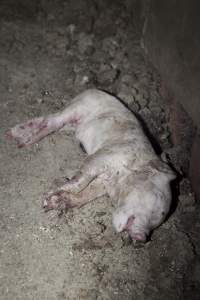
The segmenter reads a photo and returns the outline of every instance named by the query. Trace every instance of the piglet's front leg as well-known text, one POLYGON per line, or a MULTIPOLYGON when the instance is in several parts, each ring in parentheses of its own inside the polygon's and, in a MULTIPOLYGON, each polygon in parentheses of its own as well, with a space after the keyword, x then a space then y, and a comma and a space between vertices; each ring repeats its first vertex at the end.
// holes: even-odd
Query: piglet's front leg
POLYGON ((96 199, 104 195, 106 195, 106 191, 101 179, 102 178, 96 178, 84 189, 78 193, 67 192, 67 191, 62 190, 62 188, 55 192, 54 192, 47 196, 43 203, 43 207, 45 211, 46 212, 53 209, 56 210, 60 211, 64 211, 70 208, 76 207, 80 207, 86 204, 91 201, 96 199))
POLYGON ((60 189, 60 191, 63 191, 74 194, 78 193, 85 189, 90 183, 95 182, 100 184, 101 180, 103 183, 102 177, 105 171, 105 164, 104 166, 105 159, 101 158, 101 156, 98 152, 92 155, 91 155, 86 158, 84 163, 79 171, 73 178, 65 183, 60 189))

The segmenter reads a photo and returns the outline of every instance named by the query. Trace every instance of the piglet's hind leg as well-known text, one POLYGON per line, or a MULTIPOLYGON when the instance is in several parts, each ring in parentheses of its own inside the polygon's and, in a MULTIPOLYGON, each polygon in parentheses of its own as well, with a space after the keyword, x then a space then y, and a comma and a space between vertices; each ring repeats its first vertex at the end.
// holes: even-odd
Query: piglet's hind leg
POLYGON ((64 124, 63 123, 62 118, 59 117, 59 115, 51 115, 53 116, 35 118, 28 121, 24 123, 19 124, 14 127, 10 129, 6 132, 6 137, 9 139, 14 140, 16 141, 19 148, 20 148, 31 145, 39 141, 46 136, 55 131, 60 129, 64 124))

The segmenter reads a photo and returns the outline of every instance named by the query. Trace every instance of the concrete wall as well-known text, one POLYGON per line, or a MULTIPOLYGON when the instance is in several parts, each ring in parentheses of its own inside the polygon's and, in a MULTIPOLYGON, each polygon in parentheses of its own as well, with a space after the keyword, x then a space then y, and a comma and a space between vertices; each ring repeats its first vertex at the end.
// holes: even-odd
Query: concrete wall
POLYGON ((172 131, 173 141, 183 147, 182 152, 184 149, 184 142, 189 139, 188 129, 184 123, 184 113, 181 107, 183 107, 198 128, 193 143, 191 150, 191 154, 189 172, 193 189, 197 199, 200 200, 200 116, 200 0, 143 0, 143 4, 145 8, 143 24, 143 34, 141 43, 146 53, 150 60, 160 73, 164 88, 164 93, 169 93, 172 105, 171 118, 173 124, 172 131), (181 130, 185 133, 185 137, 177 142, 177 137, 181 130))
POLYGON ((146 52, 150 59, 161 74, 164 83, 170 92, 173 98, 179 101, 192 118, 195 123, 200 126, 200 0, 152 0, 148 1, 143 0, 146 6, 146 12, 145 21, 143 29, 143 38, 142 43, 146 52))

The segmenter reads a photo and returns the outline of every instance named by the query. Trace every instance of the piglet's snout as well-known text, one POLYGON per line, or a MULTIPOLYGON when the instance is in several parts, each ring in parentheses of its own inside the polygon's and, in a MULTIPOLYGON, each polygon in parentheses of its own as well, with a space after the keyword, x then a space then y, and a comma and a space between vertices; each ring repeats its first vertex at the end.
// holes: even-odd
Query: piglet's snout
POLYGON ((147 241, 147 235, 144 233, 133 233, 129 231, 128 232, 128 233, 132 239, 133 240, 144 243, 147 241))

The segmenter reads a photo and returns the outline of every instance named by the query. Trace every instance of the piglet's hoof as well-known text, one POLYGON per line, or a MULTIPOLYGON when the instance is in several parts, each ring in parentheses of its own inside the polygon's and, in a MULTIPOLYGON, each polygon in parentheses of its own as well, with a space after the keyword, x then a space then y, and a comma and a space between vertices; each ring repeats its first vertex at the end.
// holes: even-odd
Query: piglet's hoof
POLYGON ((69 208, 73 207, 71 200, 70 193, 68 193, 64 191, 59 191, 52 193, 46 196, 45 200, 43 202, 43 207, 45 212, 47 212, 51 210, 58 210, 63 211, 68 209, 69 208))

